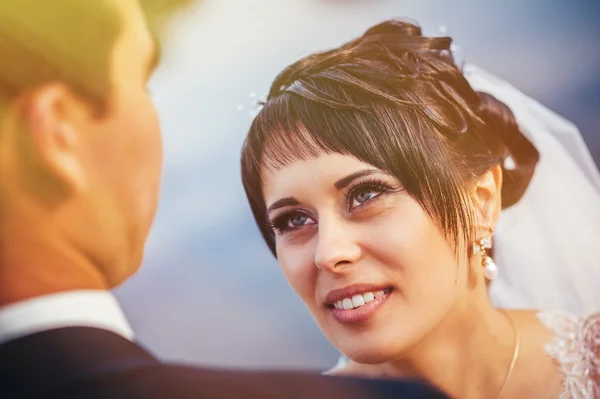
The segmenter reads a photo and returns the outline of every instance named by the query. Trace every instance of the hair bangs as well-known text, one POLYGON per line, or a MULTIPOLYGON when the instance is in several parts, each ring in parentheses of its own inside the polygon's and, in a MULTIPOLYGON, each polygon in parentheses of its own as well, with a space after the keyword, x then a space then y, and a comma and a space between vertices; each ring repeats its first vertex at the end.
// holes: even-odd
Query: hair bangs
MULTIPOLYGON (((436 137, 437 126, 425 118, 425 110, 415 105, 397 101, 390 101, 387 97, 329 80, 319 79, 318 90, 310 82, 295 82, 294 87, 267 102, 253 123, 242 153, 242 177, 256 220, 266 219, 266 212, 262 191, 261 172, 263 168, 275 170, 296 161, 325 154, 336 153, 353 156, 397 177, 409 194, 413 196, 447 236, 453 244, 469 235, 470 218, 464 207, 467 199, 461 191, 457 171, 450 167, 446 142, 436 137), (424 134, 427 130, 434 134, 424 134)), ((273 233, 265 223, 258 223, 271 250, 275 252, 273 233)))
POLYGON ((368 128, 366 120, 370 117, 366 112, 358 112, 354 109, 335 107, 291 94, 285 94, 272 103, 268 105, 261 117, 262 154, 261 159, 262 166, 272 169, 276 169, 287 165, 292 162, 318 156, 324 154, 336 153, 354 156, 363 161, 374 164, 382 164, 373 158, 377 147, 373 131, 368 128), (269 121, 279 121, 275 126, 269 121))

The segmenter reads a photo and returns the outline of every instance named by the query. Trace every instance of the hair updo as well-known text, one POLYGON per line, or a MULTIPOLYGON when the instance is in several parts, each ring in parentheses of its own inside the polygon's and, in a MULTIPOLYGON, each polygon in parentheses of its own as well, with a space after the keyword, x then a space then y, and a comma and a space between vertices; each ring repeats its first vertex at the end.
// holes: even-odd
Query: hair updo
POLYGON ((540 154, 522 134, 510 109, 491 95, 474 91, 453 59, 450 49, 452 39, 448 37, 424 37, 416 24, 399 20, 390 20, 368 29, 364 35, 335 49, 310 55, 292 64, 279 74, 273 83, 264 106, 253 122, 242 150, 242 180, 255 219, 271 251, 275 254, 275 238, 266 216, 266 206, 262 193, 261 168, 280 168, 293 161, 328 153, 351 155, 397 177, 410 195, 418 201, 454 246, 473 241, 473 218, 465 182, 471 178, 479 176, 495 165, 501 165, 504 173, 502 192, 503 207, 511 206, 521 198, 532 176, 540 154), (508 156, 514 161, 510 168, 503 167, 508 156))

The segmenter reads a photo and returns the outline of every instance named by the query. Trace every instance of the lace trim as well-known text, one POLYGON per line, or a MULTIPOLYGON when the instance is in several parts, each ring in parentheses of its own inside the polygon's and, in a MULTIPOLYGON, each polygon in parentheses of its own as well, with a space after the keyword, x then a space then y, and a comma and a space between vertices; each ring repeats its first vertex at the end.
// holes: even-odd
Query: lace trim
POLYGON ((600 313, 587 317, 578 317, 567 313, 546 311, 538 313, 538 318, 548 329, 554 333, 554 340, 545 346, 546 352, 559 364, 559 369, 564 376, 563 383, 564 390, 559 399, 600 399, 600 387, 599 383, 600 377, 600 313))

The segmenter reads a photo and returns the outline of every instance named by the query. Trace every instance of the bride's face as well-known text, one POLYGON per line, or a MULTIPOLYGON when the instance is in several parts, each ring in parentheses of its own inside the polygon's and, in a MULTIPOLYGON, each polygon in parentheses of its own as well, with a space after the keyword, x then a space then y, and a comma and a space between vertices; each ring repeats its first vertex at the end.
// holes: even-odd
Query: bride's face
POLYGON ((287 279, 306 305, 328 339, 341 351, 354 360, 363 363, 381 363, 399 357, 434 330, 450 311, 464 287, 457 279, 457 262, 454 252, 441 231, 418 203, 403 188, 397 178, 351 156, 336 154, 326 154, 314 158, 299 160, 275 170, 263 170, 263 191, 269 219, 276 234, 277 258, 287 279))

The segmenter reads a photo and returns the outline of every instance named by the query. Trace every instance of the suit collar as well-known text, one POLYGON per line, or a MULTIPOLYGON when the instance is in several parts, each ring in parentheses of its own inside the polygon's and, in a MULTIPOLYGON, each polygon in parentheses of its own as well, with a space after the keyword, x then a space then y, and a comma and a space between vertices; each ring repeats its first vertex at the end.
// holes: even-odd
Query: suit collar
POLYGON ((115 297, 109 291, 95 290, 78 290, 65 292, 34 298, 9 305, 0 308, 0 344, 22 337, 47 330, 72 326, 82 326, 99 328, 109 330, 126 338, 132 340, 134 335, 115 297))

